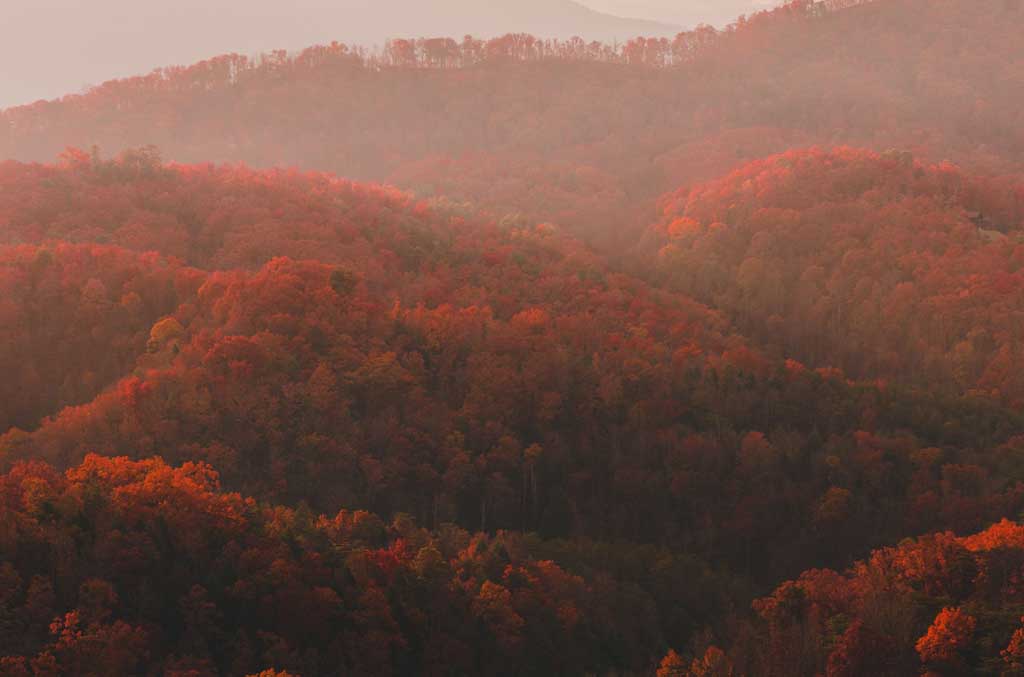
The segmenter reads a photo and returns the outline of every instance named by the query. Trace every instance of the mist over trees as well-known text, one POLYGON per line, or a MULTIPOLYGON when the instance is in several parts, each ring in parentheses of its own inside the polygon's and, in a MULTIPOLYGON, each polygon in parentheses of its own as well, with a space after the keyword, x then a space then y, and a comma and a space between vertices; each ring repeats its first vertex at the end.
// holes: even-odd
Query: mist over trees
MULTIPOLYGON (((0 57, 9 64, 0 83, 0 108, 56 98, 109 80, 175 64, 196 62, 228 51, 251 56, 279 49, 297 51, 314 44, 338 41, 370 48, 383 45, 388 39, 446 35, 491 38, 511 32, 564 39, 579 35, 589 41, 625 41, 639 35, 669 38, 683 28, 673 21, 633 19, 628 11, 618 16, 596 11, 574 0, 429 0, 297 0, 287 3, 270 0, 147 0, 143 3, 126 0, 5 0, 5 22, 0 31, 0 57)), ((691 25, 711 20, 707 8, 697 8, 691 25)), ((727 12, 730 21, 741 12, 727 12)))
POLYGON ((530 34, 509 16, 496 37, 392 38, 373 49, 336 42, 253 57, 231 54, 108 83, 82 94, 0 111, 0 562, 0 675, 43 675, 509 675, 807 676, 1014 675, 1024 670, 1024 526, 1024 274, 1023 2, 949 0, 798 0, 729 24, 616 42, 530 34))

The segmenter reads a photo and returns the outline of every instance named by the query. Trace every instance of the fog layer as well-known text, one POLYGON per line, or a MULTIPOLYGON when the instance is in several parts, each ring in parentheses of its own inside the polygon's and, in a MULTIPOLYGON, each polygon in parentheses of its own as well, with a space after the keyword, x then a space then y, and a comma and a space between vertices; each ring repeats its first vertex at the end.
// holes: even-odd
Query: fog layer
MULTIPOLYGON (((626 19, 599 12, 569 0, 296 0, 287 3, 279 0, 155 0, 141 4, 135 0, 3 0, 7 12, 0 29, 0 57, 8 66, 0 74, 0 108, 46 98, 55 98, 113 78, 140 74, 160 66, 189 63, 230 51, 250 54, 279 48, 294 49, 334 40, 365 45, 380 44, 389 37, 439 35, 488 37, 509 32, 526 32, 545 37, 568 37, 575 35, 606 41, 627 39, 637 35, 673 35, 681 26, 644 20, 626 19)), ((707 10, 707 0, 690 0, 698 14, 707 10)), ((619 1, 614 8, 621 13, 627 12, 631 3, 619 1)))

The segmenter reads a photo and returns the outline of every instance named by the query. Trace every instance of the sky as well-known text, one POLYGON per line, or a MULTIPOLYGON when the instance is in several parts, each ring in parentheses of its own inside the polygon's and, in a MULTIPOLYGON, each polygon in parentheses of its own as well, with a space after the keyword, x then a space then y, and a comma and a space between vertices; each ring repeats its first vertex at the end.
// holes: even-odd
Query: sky
POLYGON ((388 37, 438 35, 489 37, 506 32, 528 32, 544 37, 568 37, 575 35, 609 41, 643 35, 674 35, 678 30, 704 22, 720 25, 773 0, 581 0, 580 4, 571 0, 0 0, 0 64, 0 108, 76 93, 110 79, 147 73, 160 66, 188 64, 229 51, 252 55, 276 49, 294 50, 334 40, 370 46, 380 44, 388 37))
POLYGON ((773 0, 580 0, 586 5, 596 10, 622 16, 629 16, 678 24, 689 27, 701 22, 719 26, 729 23, 741 14, 746 14, 779 4, 773 0))

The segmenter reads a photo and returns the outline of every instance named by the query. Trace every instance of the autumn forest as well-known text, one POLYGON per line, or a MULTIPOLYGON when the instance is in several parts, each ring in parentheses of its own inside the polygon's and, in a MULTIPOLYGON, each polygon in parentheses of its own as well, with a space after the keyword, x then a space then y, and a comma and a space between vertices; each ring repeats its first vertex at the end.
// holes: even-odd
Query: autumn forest
POLYGON ((1023 0, 794 0, 717 27, 611 43, 510 34, 496 38, 395 38, 376 48, 336 43, 254 56, 231 54, 100 85, 60 99, 0 110, 0 673, 0 677, 330 677, 334 676, 857 677, 1024 675, 1024 39, 1023 0))

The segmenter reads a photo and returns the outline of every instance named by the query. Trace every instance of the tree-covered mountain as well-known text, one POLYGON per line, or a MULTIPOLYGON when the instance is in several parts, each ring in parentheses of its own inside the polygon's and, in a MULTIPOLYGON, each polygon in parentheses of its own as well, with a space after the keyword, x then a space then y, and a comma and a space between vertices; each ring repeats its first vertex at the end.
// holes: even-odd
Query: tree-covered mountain
POLYGON ((948 160, 985 172, 1021 172, 1021 42, 1017 35, 1024 7, 1014 1, 981 5, 965 0, 832 0, 822 3, 796 1, 718 31, 707 27, 662 40, 636 40, 615 46, 575 41, 552 42, 518 34, 490 40, 443 39, 395 42, 379 53, 361 53, 343 45, 325 45, 290 56, 279 52, 257 59, 229 56, 104 85, 84 95, 0 112, 0 157, 48 162, 68 145, 87 149, 94 144, 107 154, 152 144, 176 162, 241 161, 258 168, 284 165, 332 172, 353 179, 391 182, 424 196, 441 195, 487 207, 500 217, 513 212, 564 226, 589 240, 618 246, 636 239, 653 217, 657 197, 690 182, 712 179, 746 162, 796 147, 845 144, 882 151, 897 147, 931 163, 948 160))
POLYGON ((0 42, 0 60, 11 65, 0 80, 0 108, 54 98, 117 78, 173 64, 190 63, 228 52, 253 55, 279 49, 298 50, 312 44, 339 41, 368 48, 384 45, 388 39, 470 35, 486 39, 511 32, 566 39, 578 35, 589 41, 623 42, 638 36, 671 37, 683 29, 669 22, 635 19, 597 11, 573 0, 342 0, 296 0, 286 3, 270 0, 152 0, 142 4, 128 0, 93 0, 87 4, 72 0, 5 0, 6 17, 0 42), (45 52, 36 36, 47 34, 45 52))
MULTIPOLYGON (((374 51, 333 44, 252 59, 233 55, 103 85, 81 96, 1 111, 0 206, 0 675, 304 676, 400 675, 780 677, 1019 675, 1024 657, 1020 516, 1024 511, 1024 136, 1020 0, 799 0, 730 25, 620 44, 533 38, 506 16, 502 37, 394 40, 374 51)), ((218 5, 179 5, 193 19, 218 5)))

